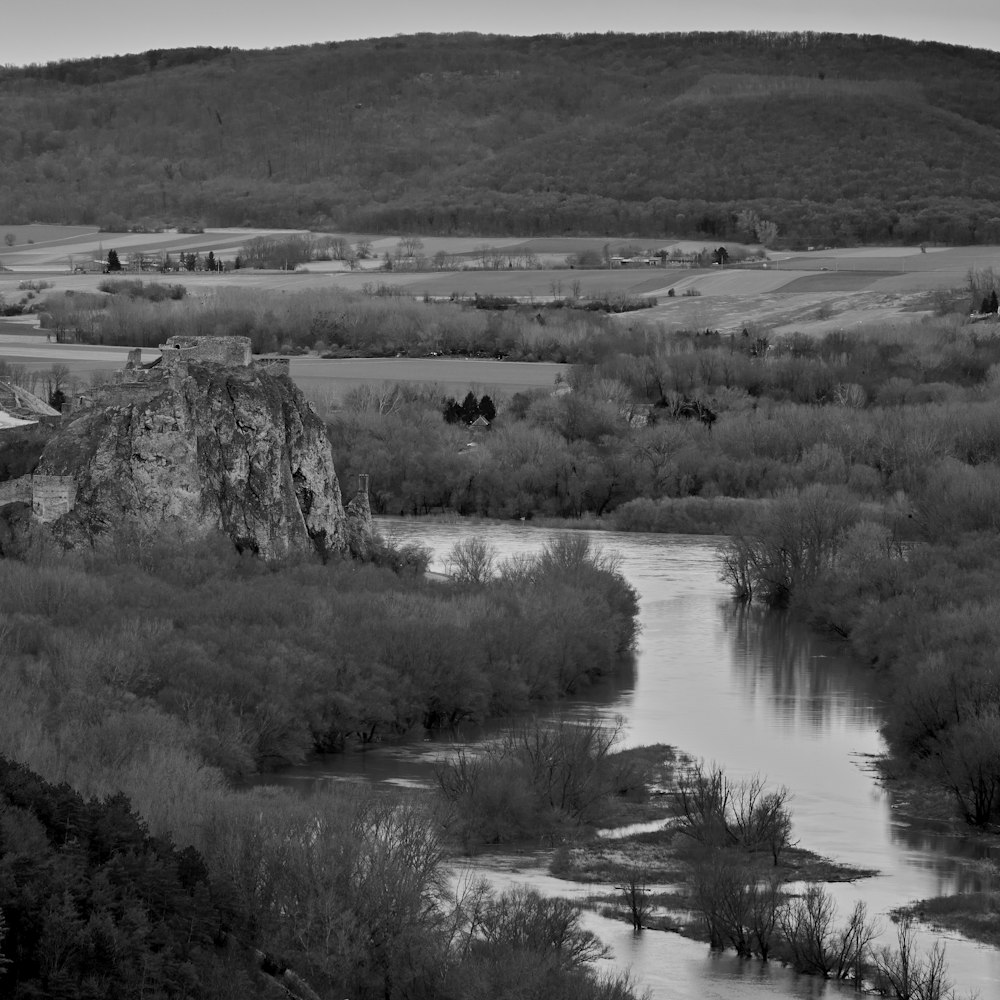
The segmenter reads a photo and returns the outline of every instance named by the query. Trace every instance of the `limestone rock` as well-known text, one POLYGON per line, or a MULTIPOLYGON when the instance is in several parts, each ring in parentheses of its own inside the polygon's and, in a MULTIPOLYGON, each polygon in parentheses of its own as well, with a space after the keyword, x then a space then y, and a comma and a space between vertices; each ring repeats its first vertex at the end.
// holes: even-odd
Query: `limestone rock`
POLYGON ((110 388, 75 413, 46 446, 36 473, 75 478, 76 507, 53 524, 53 531, 70 545, 116 531, 126 521, 146 530, 173 521, 193 530, 222 529, 241 548, 270 558, 314 550, 324 556, 347 549, 346 519, 325 428, 289 377, 280 368, 230 363, 194 352, 180 360, 144 368, 131 363, 110 388))

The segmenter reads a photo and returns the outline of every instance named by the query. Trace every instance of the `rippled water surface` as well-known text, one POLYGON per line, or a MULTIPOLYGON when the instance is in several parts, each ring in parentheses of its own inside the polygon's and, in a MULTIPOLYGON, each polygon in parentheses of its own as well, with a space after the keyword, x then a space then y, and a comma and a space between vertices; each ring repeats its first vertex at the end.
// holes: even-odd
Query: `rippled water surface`
MULTIPOLYGON (((623 717, 627 744, 669 743, 697 757, 720 763, 733 775, 760 773, 791 791, 796 837, 804 847, 848 863, 878 869, 881 876, 833 889, 844 912, 860 897, 878 914, 906 901, 970 887, 975 879, 968 866, 978 850, 945 834, 900 823, 891 817, 888 800, 867 769, 867 757, 880 751, 880 697, 872 673, 846 656, 842 647, 821 640, 781 616, 749 614, 734 607, 718 577, 717 540, 698 537, 593 532, 594 542, 622 556, 622 570, 640 595, 642 631, 634 671, 561 707, 564 711, 623 717)), ((612 948, 616 964, 629 967, 656 1000, 754 1000, 766 997, 816 998, 841 995, 835 988, 780 968, 710 953, 705 946, 662 933, 647 932, 635 938, 628 926, 588 914, 588 923, 612 948)), ((426 784, 434 760, 449 749, 445 742, 416 740, 408 744, 331 757, 281 777, 305 789, 319 781, 350 778, 406 784, 426 784)), ((379 528, 402 541, 420 541, 434 552, 433 568, 440 569, 453 543, 474 534, 487 538, 505 556, 538 550, 554 531, 502 524, 412 522, 385 519, 379 528)), ((950 975, 961 993, 978 990, 983 1000, 1000 996, 1000 953, 956 938, 947 941, 950 975)), ((499 884, 525 883, 563 896, 585 891, 530 867, 520 870, 501 858, 478 866, 499 884)), ((924 932, 920 941, 929 945, 934 935, 924 932)))

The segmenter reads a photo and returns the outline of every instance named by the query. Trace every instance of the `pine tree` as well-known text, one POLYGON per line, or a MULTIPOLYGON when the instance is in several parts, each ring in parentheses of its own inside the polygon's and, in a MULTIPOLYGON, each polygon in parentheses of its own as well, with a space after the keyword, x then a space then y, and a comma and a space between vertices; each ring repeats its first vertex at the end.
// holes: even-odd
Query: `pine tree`
POLYGON ((478 413, 488 421, 491 422, 496 418, 496 410, 495 405, 489 395, 485 394, 479 402, 478 413))
POLYGON ((445 421, 450 424, 459 423, 462 419, 462 408, 452 396, 446 399, 442 410, 445 421))
POLYGON ((478 397, 470 390, 464 399, 461 405, 461 414, 462 420, 466 423, 472 423, 480 414, 478 397))
POLYGON ((110 249, 107 254, 106 271, 109 272, 119 272, 122 268, 118 255, 115 249, 110 249))
POLYGON ((989 313, 997 314, 1000 309, 1000 302, 998 302, 998 298, 997 291, 994 289, 991 293, 989 303, 989 313))

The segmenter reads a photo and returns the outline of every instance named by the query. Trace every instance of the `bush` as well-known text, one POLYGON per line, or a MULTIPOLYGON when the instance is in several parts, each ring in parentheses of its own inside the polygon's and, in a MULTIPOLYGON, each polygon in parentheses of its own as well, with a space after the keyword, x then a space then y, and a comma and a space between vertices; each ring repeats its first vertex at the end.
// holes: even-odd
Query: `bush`
POLYGON ((500 738, 485 745, 480 754, 462 750, 436 768, 437 787, 449 809, 446 825, 465 845, 496 844, 520 840, 552 840, 568 830, 594 823, 606 811, 611 796, 641 783, 637 777, 621 770, 612 752, 620 736, 620 726, 608 726, 594 718, 576 725, 563 720, 549 727, 537 721, 511 727, 500 738))
POLYGON ((106 279, 99 283, 98 289, 111 295, 125 295, 131 299, 143 299, 153 302, 159 302, 169 300, 179 301, 185 298, 187 291, 185 286, 179 284, 169 285, 154 282, 148 284, 139 279, 106 279))
POLYGON ((821 574, 833 567, 848 530, 859 517, 858 504, 842 489, 813 484, 797 494, 788 493, 757 509, 753 520, 741 531, 721 546, 720 553, 723 562, 722 579, 730 584, 735 598, 748 602, 756 596, 772 607, 785 607, 820 578, 821 574))
POLYGON ((703 847, 717 849, 737 848, 746 853, 767 851, 776 867, 784 849, 790 844, 791 816, 787 808, 788 790, 784 787, 768 792, 764 780, 759 775, 739 780, 730 779, 717 764, 707 768, 702 762, 697 762, 680 775, 677 786, 678 831, 703 847))

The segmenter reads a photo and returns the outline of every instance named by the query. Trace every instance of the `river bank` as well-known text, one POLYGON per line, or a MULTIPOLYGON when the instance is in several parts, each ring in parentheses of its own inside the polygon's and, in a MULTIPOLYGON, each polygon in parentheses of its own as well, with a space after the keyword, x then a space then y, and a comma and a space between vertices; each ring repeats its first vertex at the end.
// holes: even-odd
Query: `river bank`
MULTIPOLYGON (((623 747, 671 743, 698 759, 718 762, 732 776, 765 775, 769 786, 788 787, 794 824, 792 840, 826 858, 881 874, 853 882, 830 882, 825 885, 843 915, 861 898, 884 931, 876 943, 894 943, 893 910, 917 899, 969 891, 968 868, 983 852, 947 829, 892 809, 893 791, 879 783, 870 762, 886 750, 879 731, 885 717, 885 692, 870 667, 851 657, 843 641, 821 637, 788 615, 738 607, 719 578, 716 537, 592 531, 592 543, 620 554, 622 571, 639 593, 641 629, 633 668, 560 701, 555 712, 563 719, 622 719, 623 747)), ((629 969, 654 1000, 689 1000, 692 996, 743 1000, 814 1000, 825 995, 823 984, 782 969, 775 963, 750 963, 674 934, 634 935, 628 922, 590 909, 585 924, 613 949, 615 969, 629 969)), ((428 787, 442 756, 456 748, 475 749, 485 734, 474 730, 452 734, 420 734, 351 754, 331 755, 267 779, 308 796, 334 782, 366 782, 385 789, 428 787)), ((519 522, 377 518, 378 528, 404 542, 420 543, 432 551, 431 569, 441 570, 454 543, 477 535, 496 547, 501 559, 536 553, 555 531, 519 522)), ((582 903, 599 891, 593 884, 554 878, 545 862, 530 853, 502 858, 483 855, 459 864, 500 888, 531 888, 582 903)), ((948 964, 958 995, 1000 996, 1000 953, 948 932, 948 964)), ((918 947, 924 952, 943 937, 940 931, 918 928, 918 947)))

